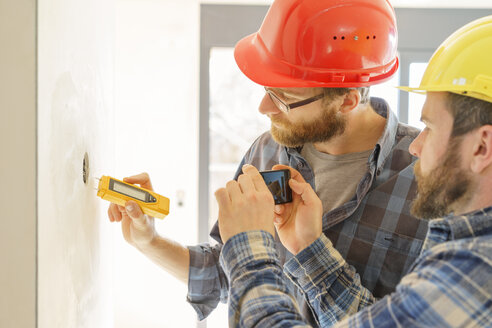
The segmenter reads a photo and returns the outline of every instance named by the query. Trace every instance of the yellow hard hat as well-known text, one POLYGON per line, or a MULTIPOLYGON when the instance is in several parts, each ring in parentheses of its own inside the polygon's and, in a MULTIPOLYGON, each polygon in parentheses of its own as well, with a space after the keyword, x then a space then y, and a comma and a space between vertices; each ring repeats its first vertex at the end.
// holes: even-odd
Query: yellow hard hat
POLYGON ((468 96, 490 102, 492 102, 492 16, 487 16, 472 22, 464 26, 455 32, 445 40, 435 52, 430 60, 419 87, 399 87, 400 89, 411 92, 424 93, 427 91, 446 91, 468 96))

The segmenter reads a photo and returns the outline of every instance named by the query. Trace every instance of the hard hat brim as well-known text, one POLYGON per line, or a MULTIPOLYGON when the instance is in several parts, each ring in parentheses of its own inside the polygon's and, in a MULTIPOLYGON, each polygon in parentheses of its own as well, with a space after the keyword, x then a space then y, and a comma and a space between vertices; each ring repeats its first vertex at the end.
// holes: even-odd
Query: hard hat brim
POLYGON ((489 102, 492 102, 492 97, 489 96, 482 93, 476 92, 472 90, 467 90, 461 87, 457 86, 441 85, 437 85, 439 86, 415 87, 397 86, 398 89, 409 92, 424 95, 428 92, 450 92, 461 95, 475 98, 489 102))
POLYGON ((413 87, 399 86, 395 87, 401 90, 413 93, 423 94, 427 94, 425 93, 429 90, 417 88, 413 87))
MULTIPOLYGON (((240 40, 235 47, 234 56, 239 69, 252 81, 263 86, 280 88, 299 87, 329 87, 338 88, 365 87, 381 83, 390 80, 399 67, 399 59, 396 57, 393 62, 387 65, 387 72, 373 76, 367 81, 351 81, 347 79, 343 81, 335 81, 329 82, 316 80, 309 76, 306 72, 302 73, 296 71, 296 67, 278 60, 271 55, 257 33, 254 33, 240 40)), ((340 72, 336 70, 325 70, 322 72, 315 72, 312 74, 338 75, 340 72)), ((362 74, 364 72, 360 70, 352 75, 362 74)), ((368 75, 372 70, 367 70, 368 75)))

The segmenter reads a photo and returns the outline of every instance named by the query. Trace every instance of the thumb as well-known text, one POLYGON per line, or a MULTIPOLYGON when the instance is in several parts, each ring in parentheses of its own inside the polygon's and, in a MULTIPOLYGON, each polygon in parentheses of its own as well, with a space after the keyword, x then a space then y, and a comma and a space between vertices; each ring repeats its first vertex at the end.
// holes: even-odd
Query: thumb
POLYGON ((293 179, 289 180, 289 185, 293 191, 297 194, 301 196, 302 201, 307 205, 313 204, 317 197, 317 196, 313 189, 312 188, 309 183, 302 183, 297 181, 293 179))
POLYGON ((132 201, 128 201, 125 205, 125 208, 129 216, 132 220, 134 222, 143 224, 145 222, 145 218, 143 213, 139 206, 136 202, 132 201))
POLYGON ((278 170, 287 169, 289 170, 291 175, 291 179, 293 179, 304 184, 305 180, 301 174, 300 173, 300 172, 293 168, 285 165, 279 164, 277 164, 272 167, 272 170, 278 170))

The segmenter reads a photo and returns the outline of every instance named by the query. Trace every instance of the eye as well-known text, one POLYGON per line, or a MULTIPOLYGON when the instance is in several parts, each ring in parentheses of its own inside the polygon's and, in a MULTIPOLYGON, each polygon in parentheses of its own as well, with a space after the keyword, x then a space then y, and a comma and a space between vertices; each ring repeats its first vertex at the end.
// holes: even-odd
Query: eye
POLYGON ((288 96, 283 96, 283 100, 288 103, 291 102, 299 101, 296 98, 288 96))

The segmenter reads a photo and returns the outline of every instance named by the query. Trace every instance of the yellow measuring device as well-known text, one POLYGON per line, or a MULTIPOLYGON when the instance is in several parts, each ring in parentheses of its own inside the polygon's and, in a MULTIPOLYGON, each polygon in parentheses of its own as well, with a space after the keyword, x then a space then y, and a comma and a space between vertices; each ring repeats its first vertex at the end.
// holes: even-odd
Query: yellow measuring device
POLYGON ((153 217, 162 219, 169 214, 169 208, 170 200, 167 198, 147 189, 136 186, 108 176, 102 176, 99 180, 97 195, 103 199, 119 205, 124 206, 129 199, 137 202, 144 213, 153 217))

